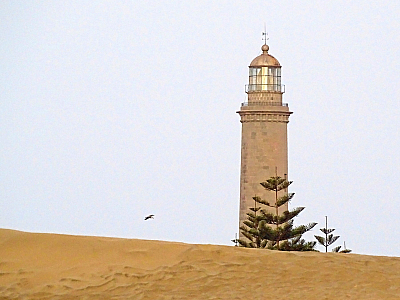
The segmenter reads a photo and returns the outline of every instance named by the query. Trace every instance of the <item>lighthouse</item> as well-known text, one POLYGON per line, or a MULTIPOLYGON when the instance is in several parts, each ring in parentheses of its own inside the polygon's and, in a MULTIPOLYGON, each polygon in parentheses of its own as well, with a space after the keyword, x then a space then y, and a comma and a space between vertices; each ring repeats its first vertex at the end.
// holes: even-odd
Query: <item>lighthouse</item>
MULTIPOLYGON (((241 155, 240 194, 239 225, 240 227, 247 218, 247 213, 250 207, 254 207, 253 196, 258 196, 271 203, 275 203, 275 194, 266 190, 259 184, 272 176, 288 177, 288 151, 287 126, 291 113, 287 103, 283 103, 283 95, 285 91, 285 86, 281 84, 281 66, 277 59, 269 54, 269 47, 266 43, 261 47, 262 53, 251 61, 249 68, 249 80, 245 90, 247 94, 247 102, 242 103, 238 112, 242 126, 241 155)), ((281 207, 279 213, 287 210, 287 206, 281 207)))

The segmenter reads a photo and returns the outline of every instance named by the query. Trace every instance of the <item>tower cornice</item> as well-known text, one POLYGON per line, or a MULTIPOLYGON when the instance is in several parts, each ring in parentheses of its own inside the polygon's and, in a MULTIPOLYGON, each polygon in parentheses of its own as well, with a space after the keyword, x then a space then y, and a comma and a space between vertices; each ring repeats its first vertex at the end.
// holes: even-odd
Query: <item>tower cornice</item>
POLYGON ((293 112, 282 110, 241 110, 236 112, 241 116, 240 122, 242 123, 251 122, 271 122, 288 123, 289 121, 289 117, 292 113, 293 112))

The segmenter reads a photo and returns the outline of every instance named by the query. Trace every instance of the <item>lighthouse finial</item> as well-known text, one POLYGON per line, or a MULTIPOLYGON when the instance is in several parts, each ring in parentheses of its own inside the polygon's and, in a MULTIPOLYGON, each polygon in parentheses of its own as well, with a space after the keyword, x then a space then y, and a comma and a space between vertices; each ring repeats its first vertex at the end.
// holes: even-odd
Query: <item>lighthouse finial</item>
POLYGON ((268 44, 267 43, 267 40, 269 40, 268 33, 266 30, 266 25, 264 22, 264 32, 262 32, 262 34, 263 38, 262 38, 264 41, 264 45, 268 44))

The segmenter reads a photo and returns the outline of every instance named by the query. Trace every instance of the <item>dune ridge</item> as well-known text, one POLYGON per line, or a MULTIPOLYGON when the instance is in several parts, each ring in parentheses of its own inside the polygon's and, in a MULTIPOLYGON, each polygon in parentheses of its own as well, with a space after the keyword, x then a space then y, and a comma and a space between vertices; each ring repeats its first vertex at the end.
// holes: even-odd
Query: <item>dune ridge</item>
POLYGON ((28 233, 12 230, 0 229, 0 299, 256 299, 400 299, 400 258, 351 254, 283 252, 212 245, 201 245, 159 241, 33 233, 28 233))

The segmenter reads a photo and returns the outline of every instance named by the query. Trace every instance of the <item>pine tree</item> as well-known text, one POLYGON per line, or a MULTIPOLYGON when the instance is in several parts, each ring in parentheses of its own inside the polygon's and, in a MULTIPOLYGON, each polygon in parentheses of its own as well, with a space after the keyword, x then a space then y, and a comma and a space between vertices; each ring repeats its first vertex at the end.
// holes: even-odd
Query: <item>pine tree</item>
POLYGON ((238 246, 238 242, 239 242, 237 237, 237 233, 235 233, 235 239, 230 240, 236 245, 234 246, 238 246))
MULTIPOLYGON (((328 219, 326 215, 325 217, 326 221, 326 224, 325 228, 322 228, 319 230, 325 234, 325 237, 315 235, 315 237, 319 243, 325 247, 326 252, 328 252, 328 247, 334 243, 340 236, 335 236, 331 233, 336 229, 329 229, 328 226, 328 219)), ((341 246, 340 246, 333 249, 333 252, 339 252, 341 246)))
POLYGON ((346 246, 345 241, 344 243, 344 248, 343 250, 339 250, 341 249, 341 246, 338 246, 332 249, 332 252, 341 253, 349 253, 353 251, 351 249, 347 249, 346 246))
POLYGON ((281 214, 279 214, 279 209, 290 201, 293 197, 294 193, 287 193, 279 198, 277 193, 287 188, 292 182, 278 176, 273 176, 261 184, 264 188, 275 193, 275 199, 274 203, 270 203, 257 196, 253 197, 256 207, 249 209, 253 212, 247 214, 249 219, 243 222, 246 226, 240 228, 242 233, 250 242, 239 240, 240 246, 249 247, 266 248, 275 250, 294 251, 309 251, 314 250, 316 242, 305 242, 301 237, 304 233, 312 229, 316 223, 294 227, 293 220, 305 207, 299 207, 290 211, 286 210, 281 214), (274 212, 271 212, 256 206, 257 203, 272 208, 274 212), (259 216, 256 212, 260 212, 259 216))
POLYGON ((263 182, 260 184, 267 190, 274 192, 275 196, 275 203, 270 203, 259 198, 259 202, 271 208, 273 208, 274 212, 270 212, 264 209, 261 212, 268 226, 272 229, 269 236, 263 237, 268 240, 268 248, 273 249, 291 251, 312 251, 316 243, 314 242, 306 242, 300 238, 304 233, 312 229, 317 223, 312 223, 305 225, 294 227, 293 223, 293 219, 301 213, 304 209, 304 207, 297 207, 290 211, 286 210, 281 214, 279 214, 279 209, 290 201, 293 197, 295 193, 287 193, 280 197, 278 197, 278 192, 287 189, 292 182, 278 176, 274 176, 263 182))
POLYGON ((259 206, 258 208, 256 198, 258 197, 253 197, 254 201, 254 207, 250 208, 250 212, 247 213, 248 218, 243 223, 245 224, 240 227, 241 233, 245 236, 248 241, 246 241, 239 239, 237 241, 241 246, 251 248, 264 248, 266 243, 263 243, 263 232, 264 222, 261 215, 256 213, 262 209, 259 206))

